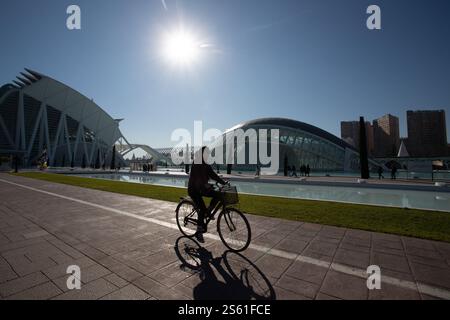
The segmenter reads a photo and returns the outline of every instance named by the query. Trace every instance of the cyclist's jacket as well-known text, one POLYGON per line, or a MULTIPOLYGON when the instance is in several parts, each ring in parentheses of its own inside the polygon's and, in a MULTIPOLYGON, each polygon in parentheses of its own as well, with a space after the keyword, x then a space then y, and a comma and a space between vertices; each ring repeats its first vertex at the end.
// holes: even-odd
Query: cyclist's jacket
POLYGON ((222 184, 226 183, 218 174, 214 172, 213 168, 207 163, 200 164, 193 164, 191 169, 189 181, 188 186, 188 193, 207 193, 211 187, 208 183, 209 179, 214 180, 222 184))

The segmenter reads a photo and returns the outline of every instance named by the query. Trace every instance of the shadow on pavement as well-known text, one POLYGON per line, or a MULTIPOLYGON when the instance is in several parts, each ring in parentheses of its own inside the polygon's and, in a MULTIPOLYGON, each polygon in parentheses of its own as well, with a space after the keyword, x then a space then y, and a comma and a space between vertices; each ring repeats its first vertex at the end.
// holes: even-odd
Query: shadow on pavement
POLYGON ((276 297, 275 292, 267 277, 249 260, 241 254, 228 250, 218 257, 213 257, 212 253, 202 246, 194 239, 187 237, 179 237, 176 242, 174 249, 181 263, 180 269, 194 271, 200 277, 201 281, 193 290, 193 296, 195 300, 220 300, 224 299, 243 300, 274 300, 276 297))

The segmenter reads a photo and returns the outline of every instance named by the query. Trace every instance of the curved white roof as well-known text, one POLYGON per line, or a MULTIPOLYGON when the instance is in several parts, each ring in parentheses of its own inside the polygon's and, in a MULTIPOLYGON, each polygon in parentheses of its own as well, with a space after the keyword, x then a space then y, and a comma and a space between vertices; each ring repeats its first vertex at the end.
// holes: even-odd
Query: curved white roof
POLYGON ((35 71, 26 68, 27 73, 21 73, 23 77, 19 77, 14 82, 23 93, 52 107, 64 113, 80 123, 93 132, 101 140, 109 145, 113 145, 117 140, 123 136, 119 128, 119 120, 114 119, 99 106, 90 99, 72 88, 52 78, 35 71))

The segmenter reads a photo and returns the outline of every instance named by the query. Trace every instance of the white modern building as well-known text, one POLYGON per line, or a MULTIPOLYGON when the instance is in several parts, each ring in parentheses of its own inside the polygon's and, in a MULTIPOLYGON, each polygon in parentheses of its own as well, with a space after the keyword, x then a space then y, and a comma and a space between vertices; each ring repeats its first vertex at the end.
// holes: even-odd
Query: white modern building
MULTIPOLYGON (((29 166, 34 165, 42 155, 46 155, 50 166, 109 166, 112 159, 113 146, 127 146, 126 149, 132 148, 120 131, 119 124, 121 120, 114 119, 93 101, 65 84, 33 70, 26 69, 12 84, 3 85, 0 89, 0 155, 19 155, 23 166, 29 166)), ((115 165, 123 165, 124 161, 118 149, 115 156, 115 165)))

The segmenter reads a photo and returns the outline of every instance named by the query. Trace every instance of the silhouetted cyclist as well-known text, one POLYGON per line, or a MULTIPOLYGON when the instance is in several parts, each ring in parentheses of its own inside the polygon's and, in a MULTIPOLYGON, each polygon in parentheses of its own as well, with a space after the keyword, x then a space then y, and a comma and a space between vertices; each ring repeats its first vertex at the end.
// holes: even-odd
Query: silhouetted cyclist
POLYGON ((218 194, 214 189, 212 184, 208 183, 210 179, 214 180, 221 184, 225 185, 227 182, 215 173, 212 167, 207 162, 209 154, 209 149, 204 146, 201 150, 197 152, 196 157, 191 169, 188 186, 188 194, 199 209, 198 216, 197 238, 202 242, 202 234, 208 230, 205 222, 205 218, 208 211, 204 202, 203 196, 212 198, 209 208, 212 209, 216 206, 219 200, 217 198, 218 194))

